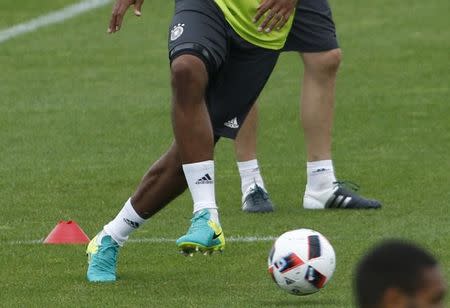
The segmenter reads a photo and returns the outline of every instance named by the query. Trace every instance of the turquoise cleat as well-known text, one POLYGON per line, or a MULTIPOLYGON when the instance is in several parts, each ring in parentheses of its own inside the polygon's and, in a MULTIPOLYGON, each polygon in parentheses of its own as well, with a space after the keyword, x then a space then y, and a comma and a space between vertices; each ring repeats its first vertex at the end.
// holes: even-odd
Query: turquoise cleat
POLYGON ((201 252, 205 254, 209 254, 216 251, 222 251, 225 246, 225 240, 221 226, 210 219, 210 214, 208 210, 202 210, 195 214, 191 221, 192 223, 186 235, 179 238, 176 242, 176 244, 181 250, 185 254, 191 255, 195 252, 201 252))
POLYGON ((98 235, 92 239, 88 245, 86 252, 88 256, 88 262, 87 279, 91 282, 111 282, 116 280, 116 271, 117 257, 119 246, 109 235, 106 235, 101 238, 101 243, 98 243, 98 235))

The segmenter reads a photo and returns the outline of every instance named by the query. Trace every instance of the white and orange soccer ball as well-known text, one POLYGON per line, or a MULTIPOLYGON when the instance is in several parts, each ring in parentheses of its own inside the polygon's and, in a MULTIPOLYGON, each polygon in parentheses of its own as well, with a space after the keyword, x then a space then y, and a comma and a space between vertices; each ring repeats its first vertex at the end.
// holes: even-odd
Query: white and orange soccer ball
POLYGON ((286 232, 277 238, 269 254, 268 262, 269 272, 273 279, 280 288, 294 295, 306 295, 314 293, 323 288, 331 278, 335 270, 336 262, 335 252, 329 241, 320 233, 316 231, 308 229, 299 229, 286 232))

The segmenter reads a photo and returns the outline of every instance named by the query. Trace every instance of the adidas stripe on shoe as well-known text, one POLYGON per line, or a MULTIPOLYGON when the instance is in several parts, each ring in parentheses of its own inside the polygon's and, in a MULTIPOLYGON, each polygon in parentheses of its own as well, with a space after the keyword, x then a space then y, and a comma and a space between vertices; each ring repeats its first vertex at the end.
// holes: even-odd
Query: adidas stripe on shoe
POLYGON ((381 203, 376 200, 370 200, 356 194, 356 192, 359 188, 359 186, 350 182, 336 181, 334 187, 328 190, 316 192, 306 190, 303 201, 303 207, 306 209, 378 209, 382 207, 381 203))

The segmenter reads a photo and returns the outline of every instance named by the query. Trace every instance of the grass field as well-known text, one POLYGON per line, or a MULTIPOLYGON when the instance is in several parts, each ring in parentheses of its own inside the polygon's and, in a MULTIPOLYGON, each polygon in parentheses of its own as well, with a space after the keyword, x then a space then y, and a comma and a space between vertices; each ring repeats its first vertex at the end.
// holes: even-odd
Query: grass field
MULTIPOLYGON (((2 246, 0 254, 0 306, 29 307, 73 306, 78 307, 181 307, 352 307, 351 281, 354 265, 367 248, 383 238, 400 237, 416 241, 430 250, 440 259, 446 276, 450 279, 450 160, 449 53, 450 47, 449 4, 448 0, 396 2, 381 0, 362 3, 356 0, 331 1, 344 55, 338 82, 334 142, 334 161, 338 177, 359 183, 365 196, 377 198, 385 205, 381 211, 307 211, 302 209, 301 200, 305 183, 305 149, 297 118, 301 64, 296 54, 283 54, 261 98, 259 158, 266 184, 278 208, 271 215, 246 215, 240 211, 240 185, 231 142, 223 139, 216 149, 216 192, 226 237, 274 237, 288 230, 303 227, 316 229, 328 237, 336 250, 337 268, 333 279, 323 291, 308 297, 295 297, 278 290, 266 272, 266 258, 272 243, 269 239, 252 242, 230 241, 221 256, 185 258, 177 253, 174 240, 188 229, 192 209, 190 196, 186 193, 149 221, 120 252, 117 284, 90 284, 85 280, 86 262, 83 246, 47 246, 35 241, 44 238, 60 219, 74 219, 91 237, 114 216, 131 193, 148 167, 170 144, 172 136, 170 121, 170 94, 166 45, 167 27, 171 17, 173 1, 146 1, 142 19, 127 16, 121 33, 112 37, 105 34, 111 5, 88 12, 73 19, 0 43, 0 242, 2 246)), ((76 2, 72 0, 40 1, 25 0, 18 3, 2 1, 0 5, 0 30, 76 2)))

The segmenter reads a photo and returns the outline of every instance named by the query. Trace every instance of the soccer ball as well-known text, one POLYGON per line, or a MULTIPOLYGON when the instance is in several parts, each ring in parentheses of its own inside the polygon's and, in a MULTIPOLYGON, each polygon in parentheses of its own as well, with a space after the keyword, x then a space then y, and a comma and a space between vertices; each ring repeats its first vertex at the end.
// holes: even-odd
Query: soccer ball
POLYGON ((331 278, 335 270, 335 253, 333 248, 329 242, 323 235, 316 231, 308 229, 299 229, 284 233, 275 241, 269 255, 268 262, 269 272, 276 284, 282 289, 294 295, 306 295, 314 293, 324 287, 331 278))

